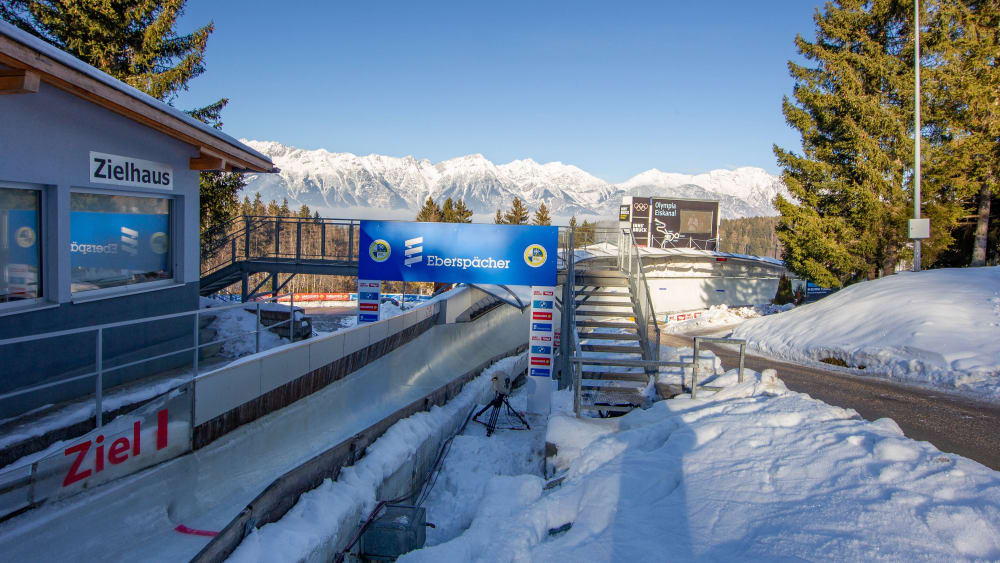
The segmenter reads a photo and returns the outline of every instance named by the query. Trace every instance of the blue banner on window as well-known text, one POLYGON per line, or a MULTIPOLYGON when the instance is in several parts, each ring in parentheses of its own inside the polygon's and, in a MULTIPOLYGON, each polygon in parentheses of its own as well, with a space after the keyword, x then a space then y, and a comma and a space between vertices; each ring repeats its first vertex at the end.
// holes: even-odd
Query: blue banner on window
POLYGON ((360 226, 359 277, 367 279, 522 285, 556 285, 558 227, 480 224, 362 221, 360 226))
POLYGON ((39 264, 39 245, 38 212, 34 210, 8 210, 7 215, 8 230, 7 239, 10 243, 7 249, 8 263, 27 265, 37 268, 39 264))
POLYGON ((75 267, 144 272, 170 271, 169 258, 168 214, 139 214, 72 211, 70 215, 71 242, 70 246, 71 266, 75 267))

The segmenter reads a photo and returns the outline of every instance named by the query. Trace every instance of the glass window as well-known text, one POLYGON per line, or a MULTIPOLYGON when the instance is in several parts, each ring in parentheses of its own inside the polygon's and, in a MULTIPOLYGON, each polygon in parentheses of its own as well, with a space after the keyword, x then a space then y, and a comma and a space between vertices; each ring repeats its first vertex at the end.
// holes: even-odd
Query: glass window
POLYGON ((165 198, 110 195, 87 193, 71 193, 70 231, 71 237, 70 259, 72 292, 79 292, 173 278, 169 248, 170 200, 165 198))
POLYGON ((40 224, 41 194, 40 190, 10 188, 0 186, 0 304, 42 298, 41 271, 41 255, 40 224))

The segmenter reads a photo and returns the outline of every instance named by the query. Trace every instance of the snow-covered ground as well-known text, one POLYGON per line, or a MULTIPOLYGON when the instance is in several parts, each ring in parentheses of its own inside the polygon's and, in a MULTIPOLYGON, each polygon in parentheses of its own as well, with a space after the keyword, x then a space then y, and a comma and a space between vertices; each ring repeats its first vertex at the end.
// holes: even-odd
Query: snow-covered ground
POLYGON ((703 312, 696 318, 683 321, 677 321, 666 323, 663 327, 663 333, 684 333, 699 330, 722 330, 733 327, 747 320, 787 311, 795 307, 791 304, 783 305, 770 304, 750 307, 737 307, 731 308, 725 305, 713 306, 703 312))
MULTIPOLYGON (((475 423, 456 437, 424 506, 437 528, 429 530, 426 548, 402 556, 400 562, 501 561, 789 560, 994 560, 1000 557, 1000 474, 975 462, 905 437, 892 419, 867 422, 851 410, 834 407, 787 389, 776 374, 747 371, 744 383, 738 384, 735 370, 723 373, 715 358, 708 357, 706 368, 722 391, 702 391, 696 401, 685 396, 613 419, 577 419, 571 414, 572 393, 555 392, 544 440, 557 448, 546 473, 538 456, 541 429, 533 424, 533 432, 502 430, 489 439, 475 423)), ((400 422, 370 448, 372 459, 365 457, 341 479, 306 494, 285 518, 252 534, 234 555, 234 561, 293 561, 314 552, 344 520, 337 506, 363 499, 366 514, 375 504, 375 488, 434 426, 468 410, 471 398, 489 388, 483 377, 466 388, 454 404, 400 422)), ((516 409, 525 408, 524 396, 517 392, 511 397, 516 409)), ((684 357, 686 350, 665 350, 664 358, 684 357)))
POLYGON ((747 339, 751 348, 773 356, 799 361, 840 360, 850 367, 887 375, 904 381, 952 390, 994 402, 1000 402, 1000 267, 943 269, 913 273, 907 272, 853 285, 821 300, 775 316, 749 320, 734 330, 733 337, 747 339))

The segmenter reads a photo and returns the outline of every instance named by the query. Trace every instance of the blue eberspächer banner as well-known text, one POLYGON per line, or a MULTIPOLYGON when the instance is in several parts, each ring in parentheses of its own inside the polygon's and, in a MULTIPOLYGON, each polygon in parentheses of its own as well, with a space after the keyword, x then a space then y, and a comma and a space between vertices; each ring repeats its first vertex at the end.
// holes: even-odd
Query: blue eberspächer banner
POLYGON ((375 280, 428 281, 436 282, 555 286, 558 240, 558 227, 483 224, 376 221, 363 220, 360 227, 359 278, 375 280))

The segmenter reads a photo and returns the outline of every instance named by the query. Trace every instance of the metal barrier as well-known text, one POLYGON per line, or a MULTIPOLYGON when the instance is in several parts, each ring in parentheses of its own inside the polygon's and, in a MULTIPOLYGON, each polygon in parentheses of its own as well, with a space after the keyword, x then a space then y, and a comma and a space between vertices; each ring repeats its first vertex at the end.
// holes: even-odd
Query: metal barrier
POLYGON ((283 217, 272 216, 240 216, 221 229, 226 234, 203 250, 201 275, 205 276, 236 262, 268 258, 306 260, 335 260, 354 262, 357 258, 356 244, 359 238, 360 219, 283 217))
POLYGON ((623 229, 619 249, 619 268, 628 274, 630 291, 635 303, 638 307, 639 316, 636 320, 645 353, 645 360, 659 359, 660 339, 660 331, 653 306, 638 247, 631 229, 623 229), (652 335, 649 331, 652 326, 652 335))
MULTIPOLYGON (((95 416, 97 429, 102 427, 104 380, 105 374, 146 363, 191 353, 192 380, 199 374, 199 356, 202 349, 211 346, 240 338, 252 332, 241 333, 203 343, 200 342, 201 315, 215 315, 223 311, 234 309, 247 309, 248 303, 236 304, 209 308, 92 326, 0 340, 0 348, 48 339, 80 334, 95 333, 95 351, 94 370, 55 381, 28 387, 0 394, 0 401, 71 383, 89 378, 95 378, 95 416), (104 359, 105 331, 113 329, 165 321, 191 316, 193 329, 192 345, 179 348, 137 360, 106 367, 104 359)), ((261 305, 266 302, 276 302, 285 295, 255 302, 256 308, 255 345, 255 352, 260 352, 261 314, 261 305)), ((295 335, 294 324, 294 294, 290 294, 291 298, 288 320, 283 321, 264 327, 268 330, 288 324, 290 340, 294 342, 295 335)))
MULTIPOLYGON (((698 336, 694 338, 691 393, 692 399, 696 398, 698 386, 698 369, 699 353, 701 342, 714 342, 728 344, 738 344, 740 348, 738 375, 738 382, 742 384, 744 379, 743 374, 745 358, 746 343, 746 339, 739 339, 698 336)), ((702 388, 710 390, 717 390, 722 389, 719 387, 702 385, 702 388)), ((683 373, 682 375, 682 388, 683 386, 683 373)))

